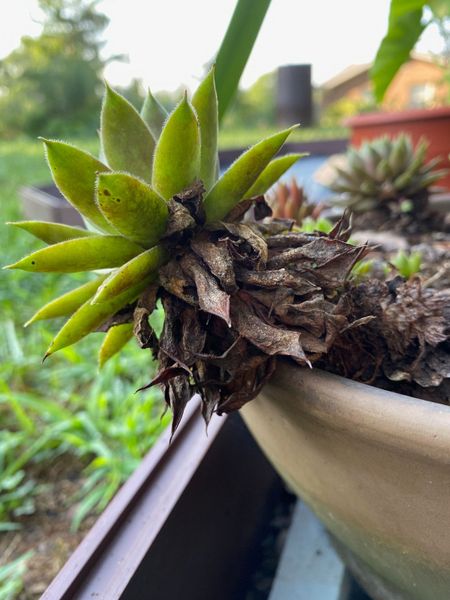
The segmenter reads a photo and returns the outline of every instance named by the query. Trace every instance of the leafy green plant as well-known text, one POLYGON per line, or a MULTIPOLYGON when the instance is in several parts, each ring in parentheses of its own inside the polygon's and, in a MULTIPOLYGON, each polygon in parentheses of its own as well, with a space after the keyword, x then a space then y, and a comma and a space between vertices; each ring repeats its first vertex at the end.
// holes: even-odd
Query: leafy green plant
MULTIPOLYGON (((141 116, 123 97, 107 86, 101 117, 101 141, 106 163, 64 142, 44 140, 47 158, 56 185, 90 225, 89 230, 39 222, 12 223, 48 244, 8 267, 31 272, 98 272, 94 279, 45 304, 29 321, 69 317, 49 346, 45 358, 59 351, 70 352, 71 346, 95 331, 107 331, 101 351, 101 362, 114 355, 129 338, 132 328, 141 348, 151 348, 159 362, 160 372, 143 390, 163 383, 166 403, 173 411, 173 431, 178 426, 185 406, 195 391, 201 394, 204 419, 208 422, 213 412, 230 412, 255 396, 274 368, 274 354, 288 354, 301 362, 309 362, 289 314, 271 310, 264 321, 256 317, 257 307, 249 300, 259 287, 262 295, 268 283, 260 277, 263 264, 269 276, 291 287, 295 273, 284 267, 283 245, 269 254, 267 237, 279 230, 279 224, 246 225, 241 218, 252 204, 258 215, 268 214, 263 195, 301 155, 275 156, 295 127, 277 133, 249 148, 219 177, 217 150, 218 107, 213 68, 189 101, 185 95, 167 118, 155 101, 149 97, 141 116), (160 298, 166 316, 160 338, 149 321, 160 298)), ((334 275, 325 290, 341 285, 354 262, 367 251, 345 243, 350 235, 344 222, 336 225, 326 246, 327 261, 323 262, 320 236, 316 243, 317 261, 306 251, 312 266, 303 273, 314 281, 334 256, 342 275, 334 275)), ((324 302, 322 286, 331 273, 302 289, 315 289, 320 304, 324 302)), ((105 448, 97 467, 110 464, 114 487, 118 481, 105 448)), ((300 246, 312 240, 293 231, 295 256, 300 246)), ((327 311, 334 311, 333 304, 325 302, 318 318, 328 320, 327 311)), ((92 506, 104 495, 94 487, 89 502, 92 506)), ((318 356, 317 343, 307 342, 314 357, 318 356)), ((330 335, 320 346, 324 352, 334 337, 330 335)), ((81 437, 79 447, 90 447, 86 437, 81 437)), ((316 327, 318 333, 327 329, 323 322, 316 327)))
MULTIPOLYGON (((3 365, 3 371, 15 372, 14 391, 4 384, 0 392, 0 409, 9 428, 0 435, 0 514, 3 530, 18 528, 14 518, 33 511, 33 496, 41 490, 25 474, 31 463, 49 462, 60 454, 70 454, 79 458, 87 465, 82 488, 77 496, 67 501, 79 503, 74 515, 73 527, 77 527, 88 512, 101 510, 108 502, 119 486, 134 470, 142 457, 155 441, 168 422, 168 417, 162 418, 162 403, 160 394, 156 389, 144 395, 136 395, 134 378, 152 371, 153 367, 142 353, 132 348, 118 361, 113 359, 98 375, 95 365, 89 363, 88 356, 92 349, 92 343, 80 354, 69 348, 65 354, 70 366, 56 365, 52 375, 48 370, 35 368, 39 363, 38 356, 29 357, 26 362, 33 372, 33 361, 36 372, 33 378, 33 390, 28 385, 30 370, 21 368, 24 362, 22 351, 17 352, 15 362, 3 365), (56 401, 48 398, 48 387, 54 375, 65 388, 65 395, 58 389, 60 398, 56 401)), ((161 313, 155 313, 159 322, 153 321, 156 330, 160 329, 161 313)), ((16 345, 21 349, 20 341, 16 338, 16 345)))
POLYGON ((301 232, 310 233, 317 231, 328 234, 333 228, 333 224, 330 220, 325 217, 321 217, 314 219, 311 217, 307 217, 303 219, 303 220, 299 228, 301 232))
POLYGON ((24 584, 23 580, 26 570, 27 563, 31 558, 34 552, 26 552, 16 559, 8 563, 1 565, 0 563, 0 600, 14 600, 23 589, 24 584))
POLYGON ((374 259, 366 259, 357 262, 354 266, 352 270, 352 277, 358 280, 366 277, 370 275, 372 271, 374 264, 374 259))
MULTIPOLYGON (((376 100, 381 102, 389 85, 400 68, 408 59, 410 54, 423 32, 431 23, 436 22, 442 33, 447 46, 447 54, 449 50, 450 35, 447 28, 450 15, 448 0, 391 0, 388 26, 388 30, 379 47, 371 73, 376 100), (431 17, 425 17, 425 7, 431 12, 431 17)), ((449 65, 447 55, 447 70, 449 65)))
POLYGON ((422 254, 419 252, 412 252, 408 254, 402 250, 399 250, 395 257, 390 261, 391 263, 405 279, 409 279, 420 272, 422 264, 422 254))
MULTIPOLYGON (((292 128, 275 135, 254 146, 237 160, 221 177, 217 179, 217 100, 212 70, 194 95, 190 104, 185 96, 168 118, 157 141, 138 113, 125 99, 108 87, 102 113, 101 135, 103 150, 109 167, 90 155, 62 142, 44 140, 48 161, 56 184, 69 201, 80 211, 97 231, 85 231, 77 228, 39 222, 12 223, 47 243, 48 247, 35 252, 9 267, 34 272, 71 272, 113 269, 108 277, 100 275, 86 289, 84 285, 49 303, 34 315, 30 321, 66 316, 70 317, 48 349, 45 357, 71 345, 105 324, 114 315, 139 297, 155 278, 158 268, 168 260, 168 253, 163 244, 157 244, 167 228, 169 212, 167 201, 200 178, 207 187, 203 205, 207 221, 221 220, 247 193, 264 193, 280 174, 279 168, 273 173, 271 159, 291 132, 292 128)), ((281 172, 293 164, 291 160, 282 166, 281 172)), ((152 111, 159 111, 154 105, 152 111)), ((146 113, 149 120, 151 111, 146 113)))
POLYGON ((34 511, 34 496, 36 492, 36 486, 34 481, 27 478, 25 472, 16 460, 15 453, 21 451, 28 440, 28 436, 23 432, 16 432, 5 430, 0 433, 0 532, 9 531, 20 528, 18 524, 14 522, 14 518, 33 513, 34 511))
POLYGON ((383 137, 364 143, 359 149, 351 148, 347 153, 347 164, 345 168, 336 168, 336 177, 330 188, 339 195, 334 202, 348 207, 355 212, 364 212, 368 210, 382 210, 392 213, 404 211, 411 212, 419 217, 427 215, 429 188, 447 173, 447 169, 435 170, 441 159, 434 159, 426 163, 425 158, 427 144, 424 139, 414 148, 411 139, 406 135, 401 135, 394 139, 383 137))

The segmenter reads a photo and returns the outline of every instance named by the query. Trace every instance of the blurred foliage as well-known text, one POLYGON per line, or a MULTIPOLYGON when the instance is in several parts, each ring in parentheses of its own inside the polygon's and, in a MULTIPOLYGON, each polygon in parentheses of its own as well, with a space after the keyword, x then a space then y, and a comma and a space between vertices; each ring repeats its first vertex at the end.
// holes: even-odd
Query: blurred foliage
POLYGON ((38 38, 23 37, 19 47, 0 62, 0 111, 2 118, 0 125, 0 136, 7 138, 22 133, 37 135, 56 136, 81 130, 95 129, 103 90, 100 77, 103 68, 107 61, 100 56, 101 45, 100 36, 108 21, 107 17, 96 10, 97 0, 40 0, 39 4, 45 16, 42 33, 38 38))
POLYGON ((275 123, 276 81, 276 72, 271 72, 260 77, 252 86, 245 90, 239 89, 229 110, 224 119, 223 126, 223 130, 243 128, 251 129, 272 127, 275 123))
POLYGON ((363 113, 376 111, 377 107, 375 100, 373 98, 361 99, 362 98, 355 99, 344 97, 327 107, 323 112, 320 119, 320 122, 323 127, 330 127, 342 125, 346 119, 363 113))
POLYGON ((28 560, 32 557, 33 552, 27 552, 16 559, 5 564, 0 565, 0 600, 12 600, 18 596, 24 587, 24 582, 23 580, 28 560))
POLYGON ((408 59, 424 30, 432 24, 436 25, 441 35, 444 46, 442 56, 443 73, 448 79, 450 71, 450 0, 391 0, 387 32, 380 44, 371 71, 371 75, 376 101, 381 102, 389 86, 400 68, 408 59))
MULTIPOLYGON (((168 423, 169 414, 162 419, 163 401, 159 390, 135 395, 136 386, 149 382, 154 372, 154 365, 150 355, 131 342, 121 357, 113 358, 99 374, 95 358, 104 333, 99 333, 78 346, 64 351, 49 364, 42 365, 43 352, 61 324, 59 319, 24 329, 23 324, 38 307, 56 294, 65 293, 73 283, 66 276, 27 278, 23 272, 12 278, 4 271, 0 271, 0 301, 2 305, 0 332, 3 342, 0 348, 0 419, 2 426, 0 437, 0 533, 18 528, 34 510, 35 497, 44 489, 36 484, 32 469, 39 464, 41 473, 48 469, 50 481, 53 461, 61 455, 76 457, 85 468, 76 498, 67 498, 67 506, 75 505, 73 527, 77 526, 87 513, 104 507, 120 485, 138 465, 142 457, 168 423)), ((0 233, 4 245, 2 263, 41 246, 40 242, 20 234, 16 229, 5 226, 2 221, 21 219, 18 191, 20 185, 36 185, 49 182, 50 176, 40 141, 21 140, 0 142, 0 191, 2 198, 0 233)), ((98 150, 98 140, 88 139, 79 144, 95 154, 98 150)), ((80 284, 89 276, 78 276, 80 284)), ((0 577, 0 600, 3 589, 0 577)))
POLYGON ((422 255, 419 251, 411 252, 408 254, 402 250, 399 250, 395 257, 391 259, 391 263, 405 279, 409 279, 415 275, 420 273, 422 265, 422 255))

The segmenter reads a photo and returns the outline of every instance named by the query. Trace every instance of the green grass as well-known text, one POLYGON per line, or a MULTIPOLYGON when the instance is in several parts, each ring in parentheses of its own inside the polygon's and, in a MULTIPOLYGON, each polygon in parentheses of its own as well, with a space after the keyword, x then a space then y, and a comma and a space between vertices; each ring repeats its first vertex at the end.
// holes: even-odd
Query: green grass
MULTIPOLYGON (((245 148, 279 131, 282 127, 275 127, 273 128, 256 129, 251 130, 231 128, 222 130, 219 136, 220 149, 239 148, 245 148)), ((300 127, 298 130, 293 132, 289 138, 288 142, 306 142, 320 140, 342 138, 348 137, 348 129, 341 127, 311 127, 307 128, 300 127)))

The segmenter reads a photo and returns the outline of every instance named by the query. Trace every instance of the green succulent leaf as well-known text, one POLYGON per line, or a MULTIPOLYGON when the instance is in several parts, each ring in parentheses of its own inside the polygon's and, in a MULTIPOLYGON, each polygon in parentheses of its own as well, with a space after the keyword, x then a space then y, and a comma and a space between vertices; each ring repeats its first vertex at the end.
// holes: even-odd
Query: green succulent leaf
POLYGON ((200 165, 200 177, 207 191, 210 189, 216 180, 218 161, 218 151, 217 147, 218 133, 218 104, 214 73, 214 66, 197 89, 192 99, 192 104, 197 114, 200 127, 201 148, 200 165))
POLYGON ((143 248, 135 243, 120 236, 102 235, 95 235, 89 237, 79 238, 58 243, 39 250, 27 256, 15 263, 3 268, 14 269, 19 269, 32 272, 76 272, 117 267, 142 252, 143 248))
POLYGON ((166 201, 146 183, 126 173, 113 172, 99 175, 97 183, 97 203, 102 213, 118 232, 129 239, 146 247, 150 247, 157 243, 165 232, 168 218, 168 209, 166 201))
POLYGON ((103 342, 100 348, 98 358, 99 368, 102 368, 106 362, 121 350, 130 340, 133 336, 133 323, 124 323, 111 327, 106 334, 103 342))
POLYGON ((251 197, 261 195, 267 192, 279 179, 295 162, 301 158, 309 155, 309 153, 297 153, 295 154, 287 154, 272 160, 262 172, 250 189, 246 192, 245 197, 251 197))
POLYGON ((122 96, 106 85, 106 94, 101 113, 101 132, 102 149, 109 165, 113 170, 124 171, 141 178, 145 181, 151 182, 152 160, 155 144, 152 134, 144 121, 134 107, 122 96))
POLYGON ((25 325, 25 327, 36 321, 51 319, 63 316, 68 316, 74 313, 77 309, 94 295, 98 288, 106 278, 108 274, 104 274, 85 284, 72 290, 48 303, 38 310, 29 320, 25 325))
POLYGON ((151 93, 149 88, 141 111, 141 116, 150 130, 154 139, 158 140, 164 124, 168 116, 168 114, 166 110, 151 93))
POLYGON ((103 231, 114 233, 114 229, 105 219, 98 209, 95 203, 95 184, 97 173, 109 171, 109 168, 90 154, 64 142, 43 139, 47 159, 55 184, 66 199, 92 224, 103 231))
POLYGON ((95 235, 94 233, 85 229, 70 226, 58 223, 52 223, 45 221, 20 221, 18 222, 8 222, 7 224, 24 230, 32 235, 48 244, 53 244, 68 240, 95 235))
POLYGON ((107 302, 100 304, 91 304, 89 300, 82 305, 69 319, 58 333, 50 345, 46 353, 45 358, 50 355, 59 350, 75 343, 93 331, 97 330, 108 318, 112 316, 125 306, 135 300, 145 289, 152 282, 153 276, 149 276, 122 294, 107 302))
POLYGON ((168 259, 168 253, 162 246, 155 246, 132 259, 116 270, 111 273, 98 289, 92 301, 93 304, 109 301, 137 283, 151 273, 157 272, 158 268, 168 259))
POLYGON ((235 206, 245 197, 247 192, 267 166, 272 158, 276 154, 292 131, 299 126, 295 125, 263 140, 252 147, 240 156, 219 179, 204 199, 204 205, 208 222, 222 220, 231 210, 235 206))
POLYGON ((156 146, 153 165, 152 186, 166 201, 176 194, 182 191, 198 179, 200 171, 200 136, 198 119, 185 93, 184 97, 169 116, 164 126, 156 146))
POLYGON ((371 72, 371 76, 376 100, 381 103, 387 89, 401 66, 408 60, 410 53, 426 27, 422 22, 422 13, 427 0, 391 0, 387 35, 383 39, 377 53, 371 72))

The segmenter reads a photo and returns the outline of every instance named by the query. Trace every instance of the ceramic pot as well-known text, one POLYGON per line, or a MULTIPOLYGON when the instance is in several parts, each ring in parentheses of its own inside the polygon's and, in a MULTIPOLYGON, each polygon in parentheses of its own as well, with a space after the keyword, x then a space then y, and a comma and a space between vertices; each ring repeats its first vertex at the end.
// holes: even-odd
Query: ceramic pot
MULTIPOLYGON (((384 135, 394 137, 403 132, 409 134, 415 144, 424 136, 429 142, 429 147, 427 153, 427 160, 439 155, 443 160, 443 166, 449 165, 446 160, 450 150, 450 106, 432 109, 418 109, 387 113, 362 114, 349 119, 345 124, 351 128, 351 136, 350 141, 352 145, 359 146, 363 141, 368 140, 384 135)), ((450 173, 439 181, 440 185, 450 190, 450 173)))
POLYGON ((303 368, 280 362, 275 376, 260 396, 242 409, 243 416, 252 433, 267 456, 286 481, 315 512, 336 539, 342 556, 375 600, 449 600, 450 591, 450 407, 389 392, 314 369, 303 368))

